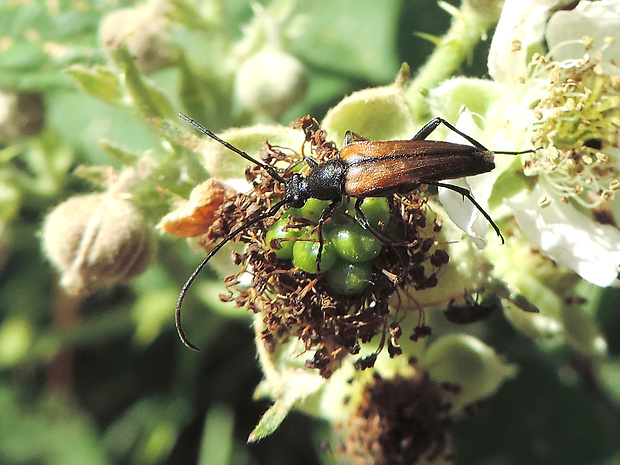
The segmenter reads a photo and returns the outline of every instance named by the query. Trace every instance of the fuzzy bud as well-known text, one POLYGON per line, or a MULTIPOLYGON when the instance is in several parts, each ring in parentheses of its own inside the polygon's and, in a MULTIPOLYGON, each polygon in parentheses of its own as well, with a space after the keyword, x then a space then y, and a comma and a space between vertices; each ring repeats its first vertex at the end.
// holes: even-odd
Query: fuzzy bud
POLYGON ((128 200, 119 194, 110 192, 73 197, 59 205, 47 215, 43 228, 42 235, 43 248, 48 258, 62 274, 60 284, 70 294, 87 294, 100 286, 128 280, 140 274, 149 264, 154 254, 155 242, 150 229, 138 209, 128 200))
POLYGON ((263 50, 252 56, 243 63, 236 74, 235 85, 236 94, 240 102, 249 109, 263 113, 276 120, 291 106, 301 100, 305 93, 308 82, 308 77, 306 68, 300 61, 291 55, 281 51, 269 50, 263 50))
POLYGON ((155 2, 154 3, 114 11, 105 16, 101 22, 99 33, 100 41, 105 49, 115 49, 125 41, 138 66, 143 72, 152 72, 170 65, 173 60, 171 47, 167 39, 167 20, 155 2))
POLYGON ((4 93, 0 92, 0 143, 9 144, 20 140, 26 137, 40 133, 44 125, 45 115, 45 107, 42 94, 34 92, 4 93))
POLYGON ((503 382, 515 376, 517 370, 515 366, 507 363, 488 346, 472 336, 460 334, 451 334, 438 339, 428 347, 427 352, 424 357, 424 365, 435 382, 452 384, 459 387, 452 404, 457 410, 493 394, 503 382))

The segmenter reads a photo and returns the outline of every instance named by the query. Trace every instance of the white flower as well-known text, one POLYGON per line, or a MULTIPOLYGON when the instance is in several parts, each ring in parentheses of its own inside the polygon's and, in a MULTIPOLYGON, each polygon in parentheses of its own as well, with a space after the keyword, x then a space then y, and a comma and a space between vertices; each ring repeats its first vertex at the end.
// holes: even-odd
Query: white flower
MULTIPOLYGON (((620 187, 620 141, 618 136, 620 125, 620 1, 581 2, 571 10, 560 9, 566 2, 554 0, 507 0, 491 46, 488 67, 494 82, 477 85, 480 92, 492 92, 489 102, 473 109, 486 127, 478 135, 470 125, 458 123, 459 128, 474 136, 490 149, 510 150, 537 149, 535 154, 523 156, 521 166, 503 162, 501 156, 496 157, 497 168, 494 172, 469 179, 474 196, 484 207, 491 196, 505 199, 504 203, 527 238, 555 261, 572 269, 587 281, 603 286, 618 284, 617 275, 620 262, 620 234, 612 214, 620 212, 620 202, 613 200, 620 187), (506 187, 500 177, 512 169, 512 188, 506 187), (543 38, 550 51, 545 57, 535 52, 543 50, 543 38)), ((448 94, 457 102, 455 88, 460 86, 457 79, 439 88, 431 97, 438 101, 448 94)), ((469 209, 460 213, 466 218, 459 223, 470 235, 474 231, 472 219, 466 220, 469 209)), ((501 210, 492 212, 494 219, 507 213, 501 210)))
POLYGON ((539 57, 532 62, 531 75, 525 78, 540 82, 547 85, 532 113, 539 121, 532 125, 534 146, 549 146, 525 161, 524 174, 537 177, 537 185, 523 201, 505 201, 512 209, 517 223, 528 238, 557 262, 567 266, 592 283, 603 286, 617 284, 618 266, 620 262, 620 233, 616 227, 598 223, 597 215, 589 212, 605 208, 618 188, 619 158, 618 142, 620 78, 616 64, 620 57, 620 49, 613 45, 620 29, 620 1, 594 2, 581 2, 575 9, 554 13, 548 22, 545 36, 550 50, 548 58, 539 57))
MULTIPOLYGON (((546 33, 547 41, 551 44, 567 43, 573 41, 573 46, 564 46, 552 51, 552 55, 555 60, 562 61, 570 60, 582 53, 582 49, 574 41, 577 32, 591 38, 595 44, 604 44, 609 37, 618 37, 618 27, 620 23, 620 2, 615 1, 581 2, 572 11, 557 11, 549 20, 546 33)), ((608 44, 602 52, 604 57, 610 59, 617 59, 620 55, 620 40, 608 44)), ((608 63, 603 61, 602 66, 607 68, 608 63)), ((616 68, 612 67, 611 72, 617 72, 616 68)))

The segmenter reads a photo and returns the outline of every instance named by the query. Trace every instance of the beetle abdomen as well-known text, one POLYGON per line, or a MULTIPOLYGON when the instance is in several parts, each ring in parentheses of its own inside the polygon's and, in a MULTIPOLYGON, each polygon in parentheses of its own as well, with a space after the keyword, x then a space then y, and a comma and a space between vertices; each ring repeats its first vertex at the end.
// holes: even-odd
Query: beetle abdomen
POLYGON ((405 191, 408 186, 412 189, 426 181, 438 181, 479 174, 490 171, 495 167, 493 153, 472 146, 438 141, 410 140, 406 141, 362 142, 349 145, 341 149, 340 156, 346 168, 344 189, 346 194, 356 197, 366 197, 379 196, 391 191, 405 191))

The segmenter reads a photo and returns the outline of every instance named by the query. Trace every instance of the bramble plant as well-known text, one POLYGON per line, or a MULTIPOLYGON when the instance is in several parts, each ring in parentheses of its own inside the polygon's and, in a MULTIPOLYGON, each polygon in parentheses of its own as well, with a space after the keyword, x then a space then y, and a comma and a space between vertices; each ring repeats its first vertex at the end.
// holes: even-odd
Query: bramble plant
MULTIPOLYGON (((442 2, 432 17, 451 21, 436 37, 423 28, 398 20, 427 14, 422 2, 360 1, 345 7, 337 2, 277 0, 250 5, 240 1, 152 0, 137 4, 8 3, 0 7, 0 154, 0 262, 3 266, 0 330, 0 460, 15 463, 239 463, 296 461, 305 453, 309 462, 369 464, 480 462, 575 463, 613 461, 620 453, 620 384, 618 294, 620 255, 618 222, 620 95, 620 0, 465 0, 458 6, 442 2), (360 206, 371 228, 362 228, 352 200, 345 196, 319 229, 319 218, 330 202, 313 200, 243 227, 283 199, 284 186, 268 172, 177 118, 182 111, 240 150, 273 167, 284 178, 308 172, 307 157, 321 163, 339 154, 347 130, 371 140, 408 140, 432 117, 440 116, 493 151, 531 151, 516 156, 497 154, 492 172, 447 182, 467 189, 501 229, 504 245, 472 201, 449 189, 422 188, 365 200, 360 206), (204 255, 240 227, 192 284, 177 321, 183 341, 202 351, 189 351, 174 335, 172 323, 179 288, 204 255), (434 46, 422 65, 398 62, 418 59, 424 42, 434 46), (482 70, 469 64, 478 63, 488 34, 490 46, 482 70), (299 427, 312 433, 282 439, 299 427), (268 404, 250 404, 252 393, 268 404)), ((465 144, 457 133, 441 127, 428 138, 465 144)))

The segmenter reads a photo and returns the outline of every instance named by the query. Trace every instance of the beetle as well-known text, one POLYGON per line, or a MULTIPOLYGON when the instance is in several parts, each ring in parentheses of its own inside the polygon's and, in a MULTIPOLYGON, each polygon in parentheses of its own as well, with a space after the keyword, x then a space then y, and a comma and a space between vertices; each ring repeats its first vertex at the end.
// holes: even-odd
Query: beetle
POLYGON ((180 291, 175 314, 176 327, 180 338, 187 347, 198 350, 185 336, 181 323, 181 308, 185 295, 197 276, 217 252, 229 241, 254 225, 276 214, 282 207, 301 208, 311 198, 331 202, 323 211, 318 222, 319 249, 318 264, 322 247, 322 226, 345 196, 357 198, 354 205, 356 220, 382 240, 386 239, 371 227, 361 208, 361 204, 366 197, 383 197, 396 193, 408 193, 423 184, 451 189, 469 200, 484 216, 504 243, 504 239, 497 225, 466 188, 443 183, 442 181, 489 172, 495 168, 494 153, 515 154, 530 152, 492 152, 473 138, 464 133, 443 118, 435 117, 427 123, 409 140, 369 141, 347 130, 343 146, 338 155, 321 163, 309 157, 303 157, 311 170, 306 176, 295 172, 287 180, 273 167, 258 160, 219 137, 188 116, 179 112, 179 117, 203 133, 250 162, 262 168, 273 178, 284 185, 284 197, 266 211, 232 231, 214 247, 190 276, 180 291), (442 124, 472 144, 468 145, 425 139, 442 124))
POLYGON ((481 302, 465 294, 464 303, 459 305, 455 304, 455 299, 451 299, 446 310, 444 310, 444 315, 449 322, 456 324, 463 325, 473 323, 484 319, 491 315, 496 310, 501 309, 501 303, 497 297, 490 298, 481 302))

